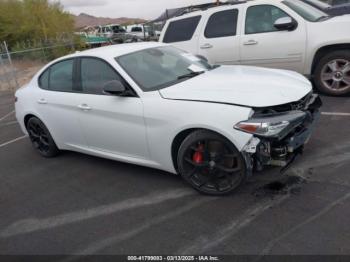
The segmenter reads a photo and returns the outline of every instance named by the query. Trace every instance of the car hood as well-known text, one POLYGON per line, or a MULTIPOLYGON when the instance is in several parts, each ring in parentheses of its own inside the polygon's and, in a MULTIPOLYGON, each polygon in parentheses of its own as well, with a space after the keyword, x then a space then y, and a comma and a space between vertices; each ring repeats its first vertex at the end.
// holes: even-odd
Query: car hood
POLYGON ((303 76, 297 73, 291 71, 261 68, 246 66, 222 66, 220 67, 170 87, 160 90, 161 97, 168 99, 214 102, 219 103, 225 103, 250 107, 264 107, 280 105, 292 102, 296 102, 308 94, 312 89, 311 83, 303 76))

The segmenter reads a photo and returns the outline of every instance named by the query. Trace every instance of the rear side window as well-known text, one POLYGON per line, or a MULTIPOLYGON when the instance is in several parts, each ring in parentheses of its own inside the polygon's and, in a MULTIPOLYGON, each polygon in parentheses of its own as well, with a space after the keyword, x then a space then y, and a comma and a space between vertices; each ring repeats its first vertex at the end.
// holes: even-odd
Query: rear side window
POLYGON ((73 91, 73 67, 74 61, 72 60, 65 60, 67 61, 60 62, 54 65, 50 68, 49 85, 49 89, 54 91, 71 92, 73 91))
POLYGON ((163 42, 168 43, 187 41, 191 40, 198 25, 201 18, 201 16, 194 16, 196 17, 192 17, 170 22, 166 32, 164 38, 163 42))
POLYGON ((99 59, 93 58, 81 58, 81 81, 83 93, 90 94, 103 94, 103 87, 109 82, 114 80, 118 80, 123 83, 121 78, 110 65, 103 61, 99 59))
POLYGON ((40 88, 47 90, 49 89, 49 74, 50 70, 49 69, 47 70, 40 76, 39 80, 39 84, 40 88))
POLYGON ((232 10, 227 10, 218 12, 213 14, 209 19, 204 34, 206 38, 215 38, 231 36, 235 36, 236 34, 238 12, 237 8, 232 10))
POLYGON ((73 71, 74 59, 69 60, 65 60, 57 63, 48 68, 39 78, 39 84, 40 88, 47 90, 66 92, 73 92, 73 71))

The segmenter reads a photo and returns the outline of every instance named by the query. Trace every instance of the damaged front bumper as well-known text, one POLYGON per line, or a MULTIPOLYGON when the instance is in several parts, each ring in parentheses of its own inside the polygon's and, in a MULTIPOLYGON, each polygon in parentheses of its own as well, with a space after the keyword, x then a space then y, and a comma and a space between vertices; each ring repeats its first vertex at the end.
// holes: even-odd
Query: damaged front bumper
POLYGON ((277 166, 282 168, 282 171, 286 170, 294 160, 298 154, 302 154, 304 145, 308 142, 320 114, 318 109, 322 106, 322 102, 319 96, 315 94, 310 94, 294 107, 290 111, 284 112, 278 112, 274 107, 268 110, 262 111, 257 110, 250 120, 245 122, 236 128, 245 127, 249 130, 254 131, 253 137, 243 149, 242 153, 246 161, 248 171, 253 172, 253 170, 261 171, 266 166, 277 166), (255 130, 250 126, 247 127, 247 123, 255 125, 261 124, 255 130))

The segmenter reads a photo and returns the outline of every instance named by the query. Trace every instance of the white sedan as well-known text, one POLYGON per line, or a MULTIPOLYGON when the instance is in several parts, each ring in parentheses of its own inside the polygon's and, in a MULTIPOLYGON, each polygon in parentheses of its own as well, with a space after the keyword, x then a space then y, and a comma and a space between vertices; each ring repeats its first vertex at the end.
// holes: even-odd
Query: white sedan
POLYGON ((180 175, 193 187, 203 193, 215 195, 227 194, 237 188, 254 171, 269 165, 287 167, 302 149, 310 135, 321 105, 319 97, 313 94, 310 82, 298 73, 287 71, 239 66, 213 66, 197 57, 171 46, 157 43, 139 43, 106 47, 78 53, 61 58, 47 65, 24 87, 16 92, 16 116, 23 130, 29 137, 35 149, 44 157, 54 157, 62 150, 70 150, 110 159, 156 168, 180 175))

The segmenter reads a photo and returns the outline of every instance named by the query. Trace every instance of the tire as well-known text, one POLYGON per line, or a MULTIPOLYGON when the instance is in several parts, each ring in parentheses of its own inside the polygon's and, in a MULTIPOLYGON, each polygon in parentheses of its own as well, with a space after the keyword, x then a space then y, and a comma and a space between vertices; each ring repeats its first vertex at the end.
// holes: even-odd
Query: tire
POLYGON ((52 158, 58 155, 59 154, 59 150, 56 145, 49 131, 46 127, 42 121, 35 117, 31 117, 28 122, 26 127, 29 137, 35 150, 42 156, 46 158, 52 158))
POLYGON ((326 55, 320 59, 315 69, 314 75, 314 79, 316 87, 319 91, 325 94, 333 96, 342 96, 350 93, 350 51, 344 50, 340 50, 338 51, 334 51, 326 55))
POLYGON ((239 187, 246 179, 247 174, 245 162, 241 154, 232 143, 222 136, 210 131, 203 130, 199 130, 190 134, 182 143, 179 150, 177 160, 179 172, 184 180, 196 190, 204 194, 217 196, 224 195, 231 193, 239 187))

